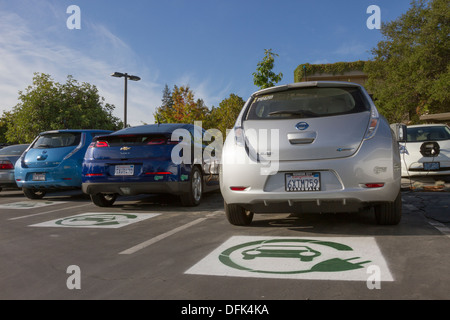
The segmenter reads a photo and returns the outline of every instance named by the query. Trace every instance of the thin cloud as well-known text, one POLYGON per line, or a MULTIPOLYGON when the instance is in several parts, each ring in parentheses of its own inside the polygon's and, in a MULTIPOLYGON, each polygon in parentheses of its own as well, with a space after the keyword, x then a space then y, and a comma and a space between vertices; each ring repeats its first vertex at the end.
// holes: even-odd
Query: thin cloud
MULTIPOLYGON (((11 110, 18 102, 18 92, 32 84, 33 73, 37 72, 50 74, 55 81, 64 82, 68 75, 72 75, 80 82, 88 82, 97 86, 100 94, 107 102, 116 105, 115 116, 123 119, 123 103, 124 85, 122 81, 110 77, 111 72, 125 70, 138 70, 139 74, 144 80, 129 86, 128 109, 128 123, 132 125, 138 125, 143 122, 152 123, 154 110, 160 103, 162 88, 149 76, 150 72, 136 63, 136 56, 128 45, 104 26, 84 21, 86 28, 89 32, 81 30, 71 32, 87 32, 88 43, 95 43, 95 51, 85 47, 71 46, 69 41, 64 41, 61 32, 68 32, 64 29, 48 28, 44 31, 38 32, 34 30, 34 22, 23 18, 15 13, 3 11, 0 14, 0 54, 2 58, 0 62, 0 95, 3 99, 0 103, 0 113, 11 110)), ((49 18, 56 17, 52 13, 49 18)), ((150 74, 159 74, 155 71, 150 74)))

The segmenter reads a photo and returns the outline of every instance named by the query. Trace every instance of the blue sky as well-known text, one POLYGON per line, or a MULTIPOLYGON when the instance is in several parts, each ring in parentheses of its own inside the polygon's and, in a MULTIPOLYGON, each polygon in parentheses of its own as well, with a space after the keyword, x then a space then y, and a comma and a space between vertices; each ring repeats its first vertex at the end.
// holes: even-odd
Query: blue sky
POLYGON ((189 85, 196 97, 203 99, 208 107, 216 106, 233 92, 245 99, 258 88, 254 86, 252 73, 256 70, 257 63, 263 58, 265 49, 272 49, 277 55, 274 71, 285 74, 280 84, 293 83, 295 67, 303 63, 332 63, 342 61, 368 60, 372 57, 370 51, 383 37, 378 29, 367 29, 366 22, 370 15, 366 12, 369 5, 377 5, 381 10, 381 21, 386 22, 396 19, 410 8, 410 0, 277 0, 131 0, 127 1, 95 0, 0 0, 0 108, 0 112, 11 110, 18 102, 18 91, 32 84, 33 72, 49 73, 55 81, 64 82, 69 74, 80 82, 88 82, 96 86, 106 102, 116 105, 115 115, 123 118, 123 80, 109 76, 115 71, 138 75, 143 79, 138 82, 128 82, 128 124, 154 123, 153 112, 161 103, 162 91, 167 83, 168 87, 189 85), (80 9, 81 29, 68 29, 66 23, 72 14, 66 12, 69 5, 77 5, 80 9))

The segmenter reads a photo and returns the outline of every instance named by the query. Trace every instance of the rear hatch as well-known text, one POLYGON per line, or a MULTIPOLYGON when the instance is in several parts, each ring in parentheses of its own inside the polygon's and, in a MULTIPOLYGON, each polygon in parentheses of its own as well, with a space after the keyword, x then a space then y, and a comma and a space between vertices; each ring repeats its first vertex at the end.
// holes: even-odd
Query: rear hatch
POLYGON ((307 87, 295 88, 278 92, 271 92, 255 96, 248 109, 242 125, 246 140, 246 146, 249 153, 261 158, 267 155, 273 160, 289 161, 329 159, 346 157, 350 156, 356 152, 364 139, 371 119, 370 106, 361 93, 359 87, 351 86, 347 87, 307 87))
POLYGON ((24 156, 23 160, 25 165, 30 168, 48 168, 57 166, 66 158, 83 146, 85 137, 81 132, 51 132, 42 134, 36 139, 28 151, 24 156))
POLYGON ((171 152, 177 141, 171 141, 171 137, 170 134, 133 134, 131 135, 112 135, 100 137, 97 137, 91 145, 94 148, 90 150, 90 155, 92 159, 101 160, 110 160, 116 162, 145 159, 150 160, 166 161, 171 159, 171 152))

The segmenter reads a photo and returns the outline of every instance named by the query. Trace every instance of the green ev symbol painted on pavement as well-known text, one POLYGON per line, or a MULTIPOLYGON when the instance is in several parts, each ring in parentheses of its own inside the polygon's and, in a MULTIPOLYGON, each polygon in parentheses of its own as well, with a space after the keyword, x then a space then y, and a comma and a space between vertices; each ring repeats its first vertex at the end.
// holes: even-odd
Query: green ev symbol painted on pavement
POLYGON ((271 239, 267 240, 254 241, 240 244, 227 249, 221 252, 218 258, 225 265, 232 268, 253 273, 276 274, 298 274, 318 272, 338 272, 347 271, 364 268, 364 264, 371 262, 370 260, 359 262, 351 262, 361 257, 352 257, 345 259, 330 255, 330 248, 333 253, 354 251, 347 245, 335 242, 321 240, 303 239, 271 239), (267 259, 262 263, 256 263, 252 265, 244 263, 245 261, 267 259), (328 252, 324 255, 320 250, 328 252), (294 260, 289 263, 286 259, 294 260), (280 259, 284 259, 282 264, 280 259), (289 268, 285 266, 289 264, 289 268))
POLYGON ((129 223, 128 221, 131 219, 136 219, 137 217, 136 215, 128 214, 123 214, 110 213, 106 214, 97 214, 83 215, 61 219, 54 223, 58 225, 69 226, 114 226, 129 223))
POLYGON ((137 214, 121 213, 86 213, 58 219, 31 225, 34 227, 65 227, 88 228, 120 228, 130 224, 142 221, 160 215, 157 213, 141 213, 137 214))

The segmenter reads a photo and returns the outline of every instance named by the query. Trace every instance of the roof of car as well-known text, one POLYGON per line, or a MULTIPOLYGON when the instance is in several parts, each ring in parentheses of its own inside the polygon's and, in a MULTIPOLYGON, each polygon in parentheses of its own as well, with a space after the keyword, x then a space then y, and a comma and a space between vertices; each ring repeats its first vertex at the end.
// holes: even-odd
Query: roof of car
POLYGON ((172 123, 169 124, 166 123, 162 124, 153 124, 130 127, 112 133, 113 135, 122 134, 131 134, 152 133, 170 133, 175 130, 181 128, 186 129, 194 127, 194 124, 172 123))
POLYGON ((429 127, 437 127, 448 126, 445 124, 421 124, 417 125, 408 125, 407 128, 412 128, 429 127))
POLYGON ((102 133, 102 132, 106 133, 110 133, 114 131, 109 130, 95 129, 59 129, 55 130, 52 130, 39 133, 42 135, 43 134, 59 133, 63 133, 65 132, 69 133, 82 132, 97 132, 102 133))

